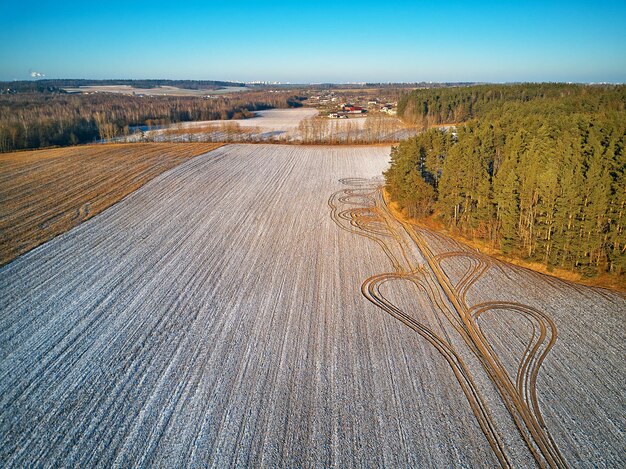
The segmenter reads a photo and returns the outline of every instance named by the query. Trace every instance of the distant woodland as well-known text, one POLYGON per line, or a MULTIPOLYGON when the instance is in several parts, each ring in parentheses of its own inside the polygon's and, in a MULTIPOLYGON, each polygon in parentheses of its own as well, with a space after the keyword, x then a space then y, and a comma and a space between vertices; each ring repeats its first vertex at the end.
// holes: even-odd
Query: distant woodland
MULTIPOLYGON (((101 93, 93 94, 67 94, 52 86, 40 83, 35 90, 27 88, 0 94, 0 153, 15 150, 81 144, 128 134, 132 126, 154 126, 186 121, 227 119, 251 117, 254 111, 273 108, 297 107, 301 105, 299 98, 287 92, 254 91, 220 96, 215 98, 157 96, 145 97, 101 93)), ((141 82, 135 86, 144 86, 152 84, 141 82)))
POLYGON ((543 264, 549 269, 558 268, 575 271, 589 278, 607 272, 626 280, 626 86, 540 85, 495 85, 415 91, 403 97, 397 106, 403 120, 429 129, 393 148, 391 168, 386 172, 386 185, 390 196, 414 218, 436 217, 451 230, 470 238, 481 239, 505 253, 543 264), (439 124, 457 124, 444 129, 429 127, 439 124))
POLYGON ((0 94, 28 92, 57 92, 65 88, 85 86, 100 86, 127 85, 136 88, 154 88, 160 86, 171 86, 186 89, 216 89, 229 86, 244 86, 243 83, 234 82, 199 80, 160 80, 156 79, 134 80, 116 80, 112 79, 102 80, 76 79, 39 79, 35 80, 0 82, 0 94))

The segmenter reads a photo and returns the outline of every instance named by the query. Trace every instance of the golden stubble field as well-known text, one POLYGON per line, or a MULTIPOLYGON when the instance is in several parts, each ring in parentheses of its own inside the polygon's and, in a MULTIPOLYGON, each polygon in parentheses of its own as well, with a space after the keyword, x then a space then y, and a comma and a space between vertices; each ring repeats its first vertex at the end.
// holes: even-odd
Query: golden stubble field
POLYGON ((115 144, 82 146, 0 154, 0 265, 6 264, 16 257, 83 222, 125 197, 158 175, 195 156, 217 148, 220 144, 194 143, 175 144, 161 143, 140 143, 136 144, 115 144))

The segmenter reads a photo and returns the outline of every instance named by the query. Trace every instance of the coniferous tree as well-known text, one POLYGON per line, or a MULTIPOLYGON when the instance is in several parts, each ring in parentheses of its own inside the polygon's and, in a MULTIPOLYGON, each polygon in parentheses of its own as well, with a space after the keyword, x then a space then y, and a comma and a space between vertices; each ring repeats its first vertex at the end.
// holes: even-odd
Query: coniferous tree
POLYGON ((558 267, 574 270, 588 276, 603 272, 626 276, 626 86, 590 87, 586 85, 543 85, 487 86, 439 90, 419 90, 400 101, 399 110, 410 110, 425 125, 474 118, 450 131, 431 129, 401 144, 387 173, 388 189, 404 207, 412 207, 411 213, 429 213, 431 209, 419 211, 415 207, 435 206, 439 215, 446 225, 466 235, 490 241, 507 253, 538 261, 550 268, 558 267))

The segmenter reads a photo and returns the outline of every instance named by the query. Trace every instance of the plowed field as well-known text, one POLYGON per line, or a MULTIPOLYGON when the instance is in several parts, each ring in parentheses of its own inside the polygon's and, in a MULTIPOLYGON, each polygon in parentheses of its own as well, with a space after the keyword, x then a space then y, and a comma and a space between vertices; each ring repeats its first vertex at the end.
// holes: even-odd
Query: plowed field
POLYGON ((619 294, 564 282, 494 260, 445 237, 394 218, 381 194, 381 173, 388 163, 389 147, 227 145, 187 161, 159 175, 106 210, 0 268, 0 459, 4 466, 165 467, 623 467, 626 463, 625 415, 626 381, 626 299, 619 294))
POLYGON ((218 144, 195 144, 144 144, 122 145, 97 145, 0 154, 0 265, 5 264, 19 255, 90 218, 135 190, 159 174, 195 156, 217 148, 218 144))

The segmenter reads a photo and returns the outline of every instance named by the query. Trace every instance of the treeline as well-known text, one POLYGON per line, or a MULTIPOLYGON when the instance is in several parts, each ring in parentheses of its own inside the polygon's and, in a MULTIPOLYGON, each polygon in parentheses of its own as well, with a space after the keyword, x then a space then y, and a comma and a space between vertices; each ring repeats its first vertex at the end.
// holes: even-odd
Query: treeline
POLYGON ((131 126, 162 125, 185 121, 227 119, 251 117, 254 111, 273 108, 300 107, 302 98, 283 93, 251 92, 232 94, 209 99, 190 97, 171 97, 167 96, 141 97, 101 93, 91 94, 37 93, 0 94, 0 152, 55 146, 62 146, 92 142, 99 139, 108 139, 128 134, 131 126))
POLYGON ((163 129, 154 129, 120 138, 115 141, 134 142, 252 142, 323 144, 356 144, 379 143, 383 142, 394 143, 403 138, 412 130, 404 127, 397 119, 381 114, 372 114, 366 118, 348 119, 328 119, 315 116, 303 119, 299 123, 298 127, 291 131, 271 131, 265 130, 260 127, 244 126, 235 121, 227 121, 206 123, 201 125, 186 125, 182 123, 163 129))
POLYGON ((0 93, 48 92, 60 91, 64 88, 73 88, 83 86, 102 86, 125 85, 146 89, 162 86, 172 86, 185 89, 216 89, 229 86, 246 86, 243 83, 207 80, 168 80, 162 79, 116 80, 112 79, 104 80, 76 79, 40 79, 36 80, 31 80, 0 82, 0 93))
MULTIPOLYGON (((589 277, 605 272, 626 276, 626 103, 624 86, 596 87, 549 85, 518 86, 478 87, 451 92, 446 99, 475 104, 470 109, 480 117, 448 130, 431 129, 403 143, 393 150, 391 167, 386 174, 386 184, 391 197, 397 201, 414 217, 436 216, 452 229, 468 237, 483 239, 506 253, 541 263, 550 268, 568 269, 589 277), (484 97, 475 93, 479 87, 485 92, 484 97)), ((428 111, 423 115, 441 117, 438 113, 428 111)))
POLYGON ((304 119, 298 125, 298 138, 302 143, 319 144, 335 144, 396 142, 407 137, 409 132, 398 119, 381 114, 370 114, 364 119, 360 118, 354 119, 327 119, 316 116, 304 119))
POLYGON ((448 88, 418 89, 402 96, 398 101, 398 116, 407 123, 427 128, 434 125, 461 123, 471 119, 484 117, 499 110, 508 103, 539 101, 546 101, 553 106, 552 112, 569 113, 589 112, 595 109, 601 109, 605 111, 622 109, 626 98, 626 87, 543 83, 537 84, 502 85, 482 85, 448 88))

